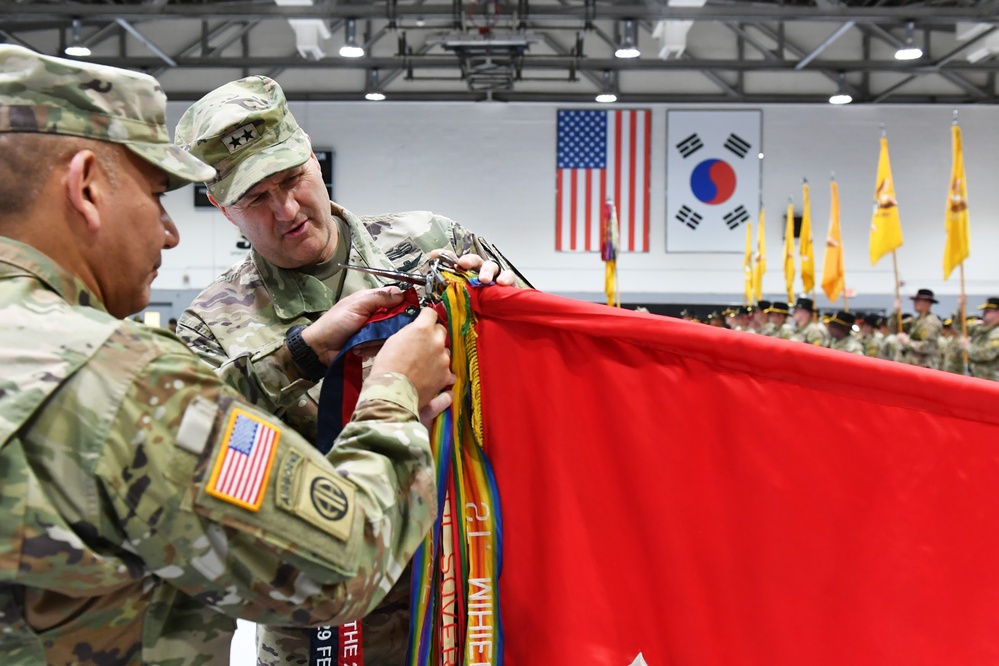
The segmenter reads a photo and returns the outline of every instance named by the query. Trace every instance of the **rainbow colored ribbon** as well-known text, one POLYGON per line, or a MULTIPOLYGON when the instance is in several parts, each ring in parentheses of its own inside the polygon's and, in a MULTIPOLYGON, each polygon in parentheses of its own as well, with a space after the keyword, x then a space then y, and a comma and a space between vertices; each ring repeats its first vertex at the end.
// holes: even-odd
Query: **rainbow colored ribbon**
POLYGON ((452 350, 452 371, 458 378, 453 388, 454 402, 434 423, 431 435, 433 452, 437 466, 439 510, 437 520, 414 558, 408 666, 500 666, 503 662, 503 637, 498 591, 502 557, 502 526, 498 489, 490 463, 484 453, 475 323, 467 290, 471 284, 462 277, 446 275, 448 286, 442 298, 452 350))

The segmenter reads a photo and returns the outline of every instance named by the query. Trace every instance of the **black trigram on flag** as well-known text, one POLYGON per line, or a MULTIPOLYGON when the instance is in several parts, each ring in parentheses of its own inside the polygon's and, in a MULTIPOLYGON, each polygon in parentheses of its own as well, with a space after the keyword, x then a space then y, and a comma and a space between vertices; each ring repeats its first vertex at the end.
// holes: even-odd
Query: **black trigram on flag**
POLYGON ((740 205, 735 209, 724 216, 724 221, 730 230, 737 228, 742 223, 748 220, 750 216, 744 207, 740 205))
POLYGON ((704 217, 687 206, 683 205, 678 212, 675 218, 690 228, 696 230, 698 226, 704 217))
POLYGON ((699 136, 696 133, 689 136, 677 144, 676 147, 684 159, 685 159, 705 146, 699 136))
POLYGON ((734 133, 731 133, 724 144, 724 147, 739 157, 744 158, 751 148, 751 144, 734 133))

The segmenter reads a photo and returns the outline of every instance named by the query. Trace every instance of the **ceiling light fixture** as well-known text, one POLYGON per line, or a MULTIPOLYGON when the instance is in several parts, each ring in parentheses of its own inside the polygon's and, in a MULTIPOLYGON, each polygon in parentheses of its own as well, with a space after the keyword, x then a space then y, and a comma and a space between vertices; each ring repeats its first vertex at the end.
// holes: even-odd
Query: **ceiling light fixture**
POLYGON ((80 34, 81 24, 79 18, 73 18, 71 26, 72 32, 72 40, 70 44, 64 48, 64 54, 74 57, 89 57, 92 51, 82 43, 80 34))
POLYGON ((845 81, 845 72, 838 72, 838 89, 836 93, 831 96, 828 101, 830 104, 837 105, 842 105, 851 103, 853 99, 846 88, 845 81))
POLYGON ((913 21, 909 21, 906 27, 906 34, 905 43, 896 52, 894 56, 896 60, 914 60, 922 57, 923 53, 922 49, 914 45, 914 30, 915 26, 913 21))
POLYGON ((602 91, 595 97, 595 101, 599 103, 613 103, 617 101, 617 96, 614 91, 611 81, 611 74, 610 70, 604 70, 603 77, 603 81, 604 83, 602 91))
POLYGON ((356 24, 355 19, 351 18, 346 20, 345 25, 345 44, 339 49, 339 55, 348 58, 356 58, 363 57, 365 53, 364 49, 356 43, 356 24))
POLYGON ((637 45, 637 36, 635 30, 635 25, 633 19, 627 19, 621 22, 622 34, 621 40, 615 52, 615 57, 625 59, 637 58, 641 55, 637 45))
POLYGON ((379 70, 376 68, 370 70, 369 79, 369 84, 368 89, 365 95, 365 99, 369 101, 383 101, 386 99, 386 95, 379 89, 379 70))

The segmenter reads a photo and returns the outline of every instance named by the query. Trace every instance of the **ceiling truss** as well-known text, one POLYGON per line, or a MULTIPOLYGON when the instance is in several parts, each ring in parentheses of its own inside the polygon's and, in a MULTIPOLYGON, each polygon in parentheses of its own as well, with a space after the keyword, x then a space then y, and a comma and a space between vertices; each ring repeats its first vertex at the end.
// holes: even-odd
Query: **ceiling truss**
POLYGON ((620 103, 817 103, 841 87, 861 103, 997 103, 996 76, 999 66, 999 0, 908 1, 904 0, 706 0, 699 8, 681 0, 527 0, 432 3, 425 0, 326 1, 289 5, 273 0, 242 1, 162 0, 81 0, 74 2, 11 0, 0 3, 0 40, 58 54, 73 39, 71 25, 77 20, 82 42, 93 50, 92 61, 149 72, 160 78, 171 99, 193 99, 220 82, 248 74, 265 74, 279 79, 291 99, 360 100, 374 85, 395 101, 467 100, 589 102, 605 88, 615 91, 620 103), (320 21, 330 37, 304 56, 288 21, 320 21), (627 60, 613 57, 626 22, 634 24, 643 55, 627 60), (689 34, 679 53, 660 48, 659 29, 689 21, 689 34), (352 60, 337 55, 347 22, 355 23, 366 55, 352 60), (905 63, 892 57, 913 29, 925 56, 905 63))

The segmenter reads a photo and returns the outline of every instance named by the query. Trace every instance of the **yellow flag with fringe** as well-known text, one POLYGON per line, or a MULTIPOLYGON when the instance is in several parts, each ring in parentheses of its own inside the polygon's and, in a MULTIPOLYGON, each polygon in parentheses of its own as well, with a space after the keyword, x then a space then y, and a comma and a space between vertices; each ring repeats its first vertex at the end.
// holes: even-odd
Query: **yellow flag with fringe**
POLYGON ((844 258, 841 233, 838 188, 836 181, 831 181, 831 196, 829 230, 827 235, 823 263, 822 288, 829 300, 834 302, 839 299, 845 288, 844 258))
POLYGON ((764 210, 761 208, 760 212, 757 248, 756 254, 754 258, 753 275, 753 289, 755 301, 761 300, 763 295, 762 284, 762 280, 766 270, 765 218, 764 210))
POLYGON ((601 257, 605 264, 605 290, 608 306, 620 307, 621 303, 617 277, 616 257, 619 250, 619 231, 615 204, 609 199, 602 208, 601 225, 601 257))
POLYGON ((874 207, 870 233, 870 256, 872 265, 876 264, 883 256, 904 245, 897 202, 890 164, 887 137, 881 137, 874 207))
POLYGON ((967 186, 965 175, 961 130, 955 122, 952 126, 952 139, 953 157, 946 217, 946 240, 943 266, 945 280, 949 278, 954 268, 963 263, 970 253, 969 214, 967 206, 967 186))
POLYGON ((809 294, 814 290, 815 280, 814 249, 810 211, 810 198, 809 187, 806 181, 803 185, 803 208, 801 228, 799 238, 799 250, 801 262, 801 274, 804 291, 809 294))
POLYGON ((795 274, 794 247, 794 224, 793 203, 789 202, 787 207, 785 227, 784 250, 784 270, 788 303, 794 302, 794 291, 793 286, 795 274))

